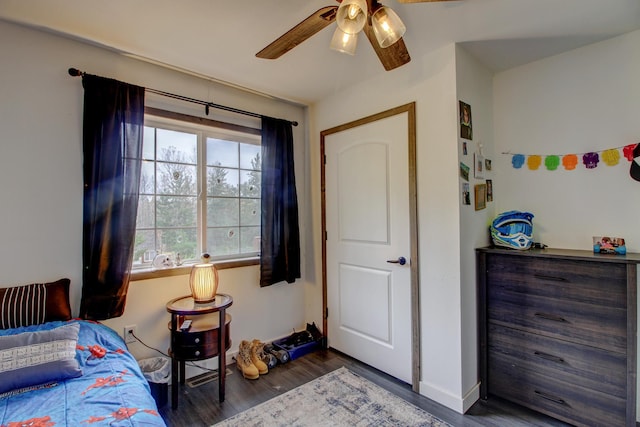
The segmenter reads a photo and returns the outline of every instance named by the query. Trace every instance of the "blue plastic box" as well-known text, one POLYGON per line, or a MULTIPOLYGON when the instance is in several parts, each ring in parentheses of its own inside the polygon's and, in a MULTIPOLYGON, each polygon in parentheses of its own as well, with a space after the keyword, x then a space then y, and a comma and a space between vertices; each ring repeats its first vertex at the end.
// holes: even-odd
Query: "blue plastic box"
POLYGON ((288 353, 291 360, 301 357, 318 349, 319 347, 318 342, 314 341, 297 346, 293 346, 284 344, 287 338, 284 338, 279 340, 273 341, 273 345, 278 349, 284 350, 288 353))

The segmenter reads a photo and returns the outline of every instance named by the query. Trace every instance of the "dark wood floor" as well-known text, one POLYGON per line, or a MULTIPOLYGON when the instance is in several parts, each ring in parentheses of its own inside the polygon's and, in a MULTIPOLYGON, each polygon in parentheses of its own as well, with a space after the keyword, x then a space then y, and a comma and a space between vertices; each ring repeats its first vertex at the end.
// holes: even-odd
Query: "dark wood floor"
POLYGON ((194 388, 184 385, 180 386, 179 395, 179 407, 173 411, 169 402, 165 407, 160 409, 160 413, 169 427, 192 427, 209 426, 296 387, 343 366, 360 375, 456 427, 476 427, 481 426, 500 427, 551 426, 558 427, 566 424, 494 397, 485 402, 479 401, 466 414, 462 415, 412 391, 410 386, 338 352, 331 350, 319 350, 283 365, 279 365, 257 380, 245 380, 233 364, 228 366, 230 373, 227 377, 225 402, 219 404, 217 380, 194 388))

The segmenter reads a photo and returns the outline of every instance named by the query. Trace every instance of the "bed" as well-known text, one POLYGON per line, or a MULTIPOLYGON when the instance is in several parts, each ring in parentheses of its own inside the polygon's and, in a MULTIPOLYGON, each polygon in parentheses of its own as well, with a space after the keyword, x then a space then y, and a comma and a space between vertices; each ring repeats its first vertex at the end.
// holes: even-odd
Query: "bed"
MULTIPOLYGON (((14 290, 22 287, 0 289, 0 427, 25 426, 40 427, 94 425, 99 426, 165 426, 146 381, 135 358, 128 352, 123 339, 111 329, 100 323, 70 318, 70 311, 64 306, 61 313, 52 313, 60 308, 45 307, 59 290, 48 284, 34 285, 45 290, 44 298, 21 289, 19 293, 26 294, 17 299, 14 290), (26 304, 45 308, 25 309, 26 304), (54 320, 69 317, 65 320, 54 320)), ((58 295, 63 307, 65 298, 58 295)), ((66 291, 68 300, 68 281, 66 291)))

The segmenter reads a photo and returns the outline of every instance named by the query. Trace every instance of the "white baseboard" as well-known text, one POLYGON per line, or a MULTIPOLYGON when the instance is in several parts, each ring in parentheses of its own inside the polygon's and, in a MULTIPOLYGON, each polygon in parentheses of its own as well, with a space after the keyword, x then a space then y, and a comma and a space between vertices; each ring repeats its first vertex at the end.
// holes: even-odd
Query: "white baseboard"
POLYGON ((463 398, 463 413, 465 413, 479 400, 480 392, 480 384, 479 382, 471 388, 463 398))
POLYGON ((447 391, 438 388, 431 384, 424 382, 420 382, 420 394, 445 406, 463 415, 479 398, 479 390, 480 384, 478 383, 471 388, 463 397, 457 396, 447 391))

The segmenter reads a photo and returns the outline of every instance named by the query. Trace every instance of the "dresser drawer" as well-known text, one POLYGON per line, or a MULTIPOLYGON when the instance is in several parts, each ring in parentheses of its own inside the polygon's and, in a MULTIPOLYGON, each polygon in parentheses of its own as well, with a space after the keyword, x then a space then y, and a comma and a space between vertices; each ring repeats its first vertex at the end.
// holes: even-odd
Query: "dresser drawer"
MULTIPOLYGON (((213 330, 211 331, 192 333, 176 333, 176 335, 180 335, 182 339, 178 339, 172 347, 173 356, 181 360, 200 360, 217 356, 219 355, 218 336, 219 330, 213 330), (194 344, 182 344, 185 342, 189 342, 194 344)), ((226 330, 225 343, 225 351, 231 347, 231 343, 229 329, 227 324, 226 330)))
POLYGON ((490 292, 491 301, 488 307, 488 320, 532 332, 622 353, 627 353, 627 313, 625 309, 582 303, 570 300, 557 299, 510 292, 490 292))
POLYGON ((498 376, 489 374, 489 385, 490 393, 520 404, 575 425, 594 427, 606 427, 630 425, 625 422, 626 412, 626 399, 617 397, 600 392, 574 385, 568 385, 560 380, 527 370, 522 370, 509 364, 501 364, 496 362, 489 367, 489 372, 499 372, 498 376))
POLYGON ((201 345, 193 346, 187 346, 175 347, 173 351, 173 355, 177 358, 184 360, 200 360, 204 358, 216 357, 219 353, 217 343, 209 342, 201 345))
POLYGON ((613 395, 622 398, 626 398, 626 356, 622 354, 603 350, 593 347, 580 345, 565 341, 546 337, 496 325, 489 324, 488 354, 490 370, 489 375, 502 375, 500 369, 507 365, 511 369, 533 371, 566 383, 568 386, 575 385, 613 395))
MULTIPOLYGON (((220 351, 218 343, 219 337, 219 318, 217 313, 210 315, 204 315, 191 317, 192 323, 192 327, 187 331, 171 331, 171 349, 173 356, 181 360, 200 360, 217 356, 219 355, 220 351)), ((225 351, 231 347, 230 332, 231 315, 225 313, 225 351)), ((169 330, 172 326, 169 322, 169 330)))
POLYGON ((626 309, 627 305, 627 293, 626 268, 625 264, 603 263, 564 259, 538 258, 533 262, 531 258, 519 256, 487 257, 487 280, 491 285, 488 291, 492 293, 511 292, 562 299, 610 307, 626 309))
MULTIPOLYGON (((217 329, 213 330, 194 332, 181 332, 179 331, 174 333, 174 342, 176 346, 189 347, 193 347, 206 346, 208 342, 215 338, 215 342, 217 343, 218 333, 217 329)), ((230 329, 228 323, 225 330, 226 334, 225 337, 228 341, 230 329)))

